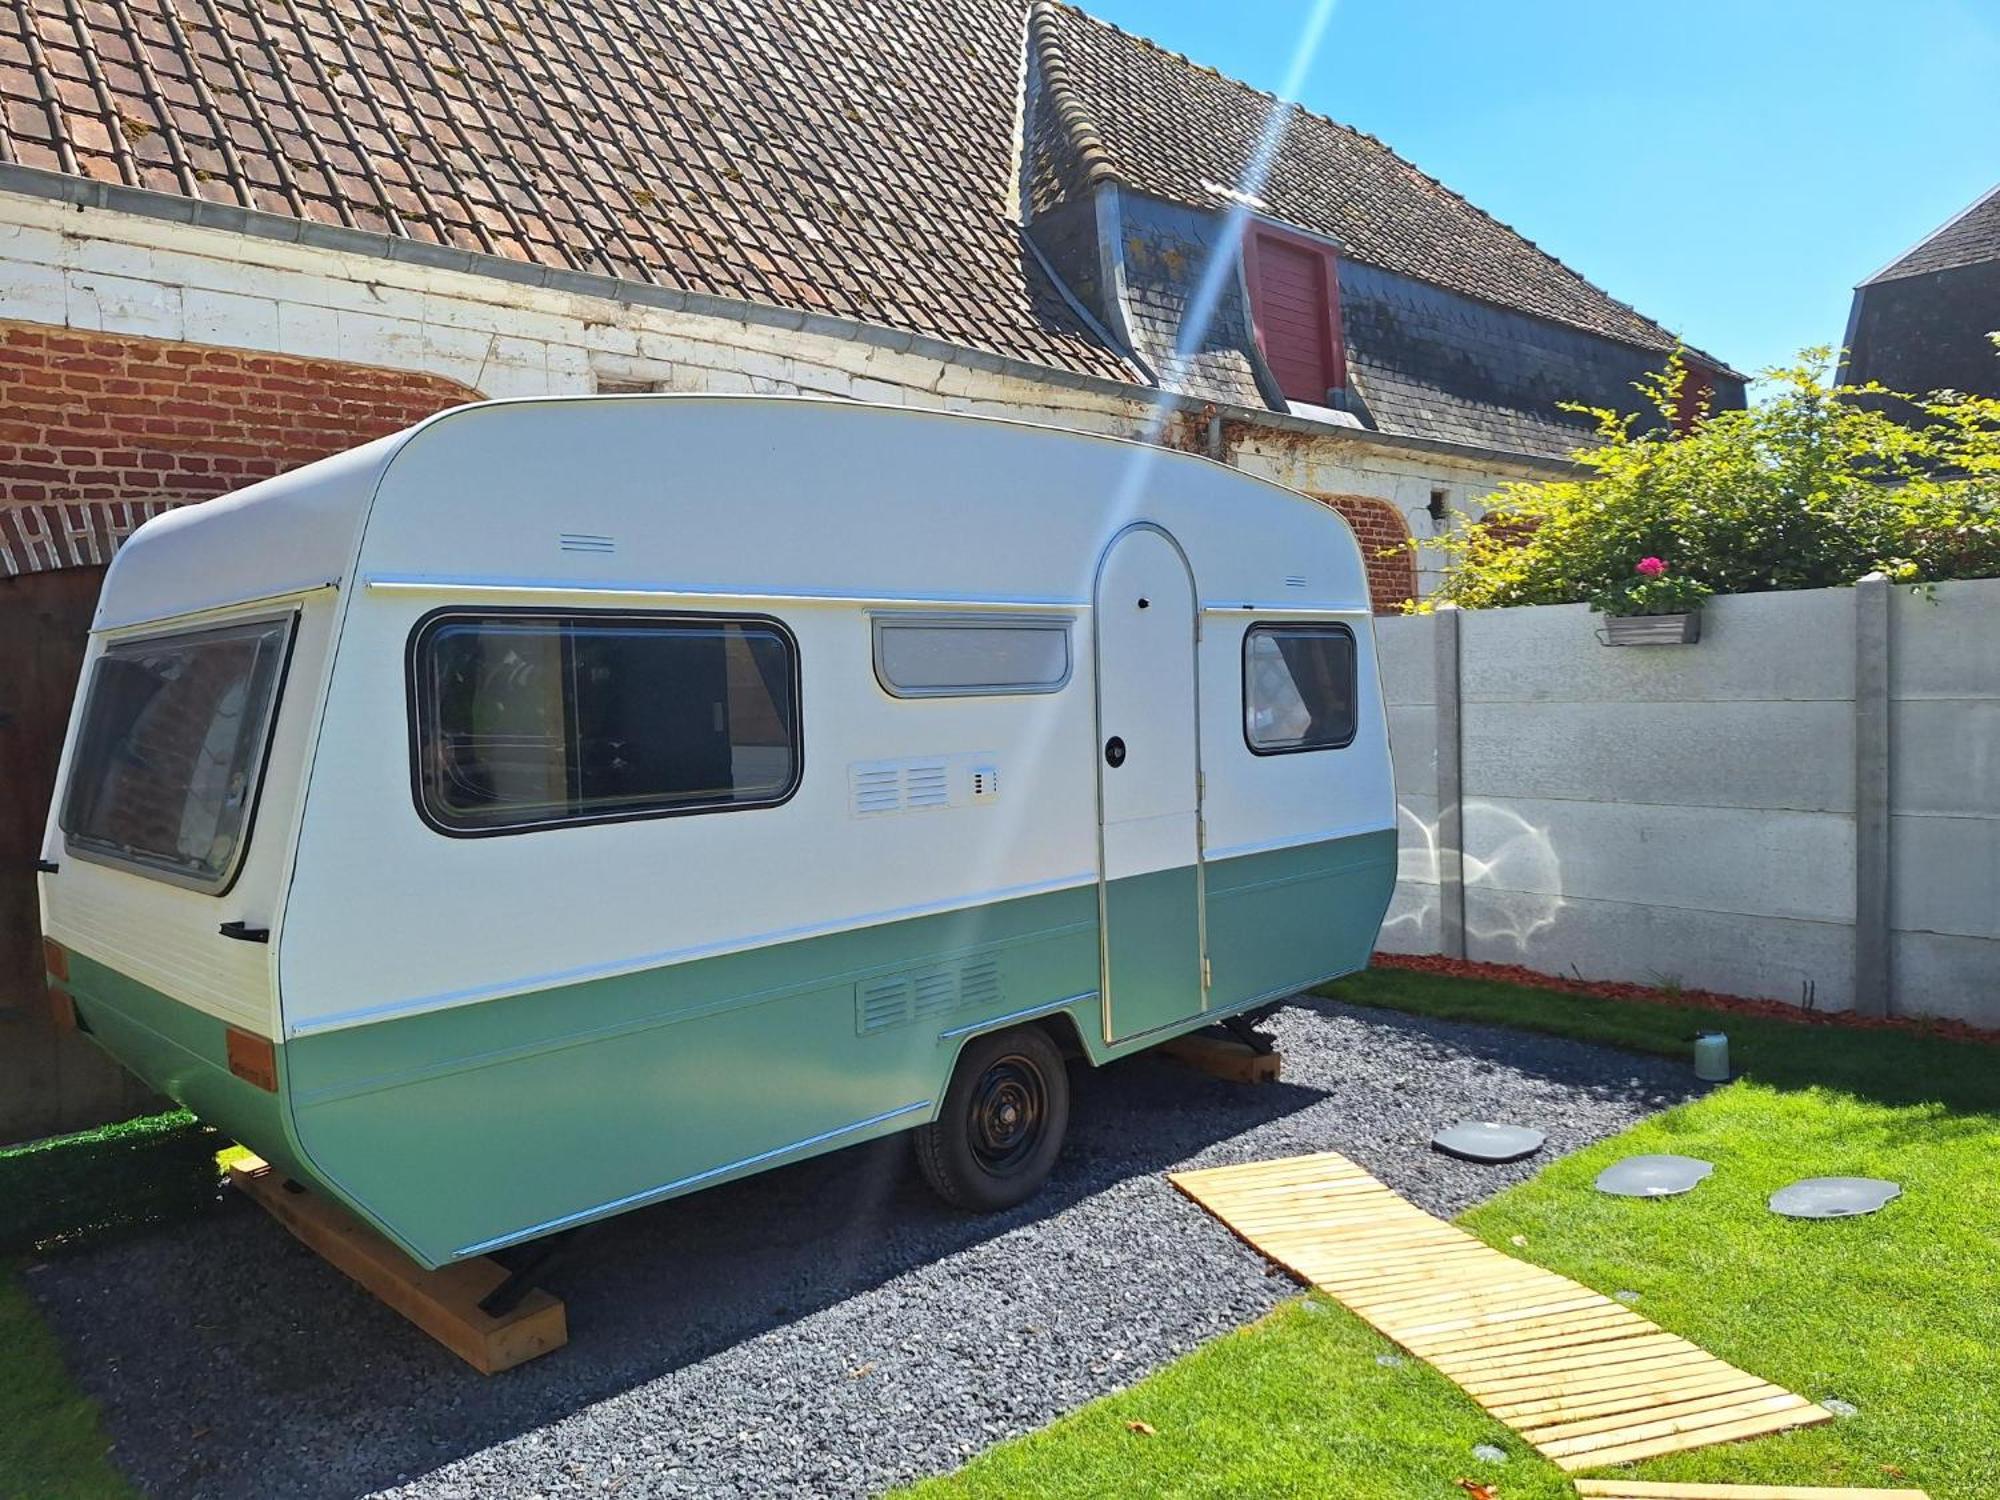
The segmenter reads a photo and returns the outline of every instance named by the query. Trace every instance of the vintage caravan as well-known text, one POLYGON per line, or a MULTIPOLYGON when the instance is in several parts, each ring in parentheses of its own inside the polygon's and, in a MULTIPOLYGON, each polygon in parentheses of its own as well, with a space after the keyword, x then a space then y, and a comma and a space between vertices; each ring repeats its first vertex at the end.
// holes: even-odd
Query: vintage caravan
POLYGON ((108 572, 42 853, 42 909, 56 1003, 133 1071, 435 1267, 905 1128, 932 1185, 967 1208, 1017 1203, 1048 1174, 1069 1112, 1068 1067, 1101 1064, 1366 964, 1395 878, 1395 806, 1362 555, 1335 512, 1199 457, 1006 421, 794 399, 634 396, 492 402, 451 410, 401 434, 143 526, 108 572))

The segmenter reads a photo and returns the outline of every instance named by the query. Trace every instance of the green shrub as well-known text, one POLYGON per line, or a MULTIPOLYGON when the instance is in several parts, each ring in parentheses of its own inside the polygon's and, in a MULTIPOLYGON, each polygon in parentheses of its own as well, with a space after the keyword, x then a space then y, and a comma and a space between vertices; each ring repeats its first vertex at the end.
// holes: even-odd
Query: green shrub
POLYGON ((220 1195, 216 1152, 227 1143, 187 1112, 172 1112, 0 1150, 0 1253, 35 1252, 148 1224, 188 1217, 212 1206, 220 1195))
POLYGON ((1576 453, 1579 477, 1548 482, 1514 482, 1489 497, 1487 515, 1423 544, 1443 554, 1447 568, 1438 597, 1468 608, 1585 602, 1614 613, 1668 613, 1692 606, 1705 595, 1840 586, 1877 571, 1911 584, 2000 575, 2000 400, 1940 392, 1918 400, 1879 387, 1832 385, 1830 351, 1806 350, 1794 366, 1763 372, 1767 393, 1745 411, 1700 411, 1686 432, 1674 430, 1689 375, 1680 357, 1637 387, 1662 421, 1642 430, 1635 415, 1578 406, 1595 421, 1597 445, 1576 453), (1650 576, 1637 570, 1642 559, 1664 565, 1650 576))

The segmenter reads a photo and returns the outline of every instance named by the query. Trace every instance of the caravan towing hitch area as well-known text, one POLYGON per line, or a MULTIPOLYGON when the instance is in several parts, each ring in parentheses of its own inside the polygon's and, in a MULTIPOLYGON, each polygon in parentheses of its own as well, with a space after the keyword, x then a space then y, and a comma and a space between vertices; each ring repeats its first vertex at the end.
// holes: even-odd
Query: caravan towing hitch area
POLYGON ((1168 1184, 1166 1171, 1338 1149, 1424 1209, 1449 1216, 1569 1151, 1688 1097, 1694 1087, 1680 1066, 1554 1038, 1302 1000, 1260 1022, 1285 1058, 1282 1080, 1246 1087, 1152 1055, 1075 1076, 1069 1144, 1047 1188, 1020 1208, 983 1218, 944 1208, 922 1184, 904 1137, 863 1146, 605 1222, 536 1276, 568 1304, 570 1345, 498 1376, 484 1378, 320 1260, 249 1203, 132 1241, 52 1259, 28 1280, 83 1388, 103 1406, 117 1462, 145 1495, 250 1500, 387 1494, 421 1500, 573 1495, 857 1497, 953 1468, 996 1440, 1033 1429, 1264 1313, 1299 1288, 1168 1184), (1465 1117, 1538 1120, 1550 1128, 1548 1149, 1527 1163, 1481 1167, 1430 1150, 1434 1129, 1465 1117))

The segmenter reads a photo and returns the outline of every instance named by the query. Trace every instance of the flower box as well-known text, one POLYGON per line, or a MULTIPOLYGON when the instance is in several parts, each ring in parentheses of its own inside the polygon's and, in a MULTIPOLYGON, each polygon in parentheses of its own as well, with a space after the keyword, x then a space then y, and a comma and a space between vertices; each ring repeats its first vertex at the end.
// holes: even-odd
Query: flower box
POLYGON ((1600 641, 1607 646, 1629 646, 1697 643, 1700 639, 1701 611, 1694 610, 1683 613, 1651 615, 1605 616, 1605 630, 1599 633, 1600 641))

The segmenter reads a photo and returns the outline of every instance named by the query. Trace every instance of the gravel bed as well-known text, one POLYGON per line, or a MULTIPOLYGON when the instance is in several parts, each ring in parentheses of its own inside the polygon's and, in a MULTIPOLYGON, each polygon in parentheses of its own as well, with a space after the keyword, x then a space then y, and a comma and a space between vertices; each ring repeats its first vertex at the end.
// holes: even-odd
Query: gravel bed
POLYGON ((482 1378, 340 1277, 247 1203, 168 1233, 51 1262, 28 1275, 85 1389, 103 1404, 119 1463, 147 1494, 273 1500, 382 1493, 431 1500, 540 1496, 852 1496, 950 1469, 993 1441, 1030 1430, 1263 1313, 1299 1289, 1165 1183, 1165 1170, 1333 1148, 1346 1152, 1424 1208, 1452 1215, 1573 1149, 1692 1095, 1686 1067, 1560 1039, 1301 1000, 1270 1020, 1288 1062, 1279 1085, 1235 1086, 1147 1056, 1076 1077, 1069 1148, 1044 1194, 1011 1214, 979 1220, 944 1209, 920 1185, 904 1139, 864 1146, 619 1218, 588 1234, 544 1279, 569 1304, 569 1347, 494 1379, 482 1378), (1478 1167, 1428 1150, 1432 1130, 1467 1115, 1536 1124, 1551 1136, 1543 1156, 1514 1166, 1478 1167))

